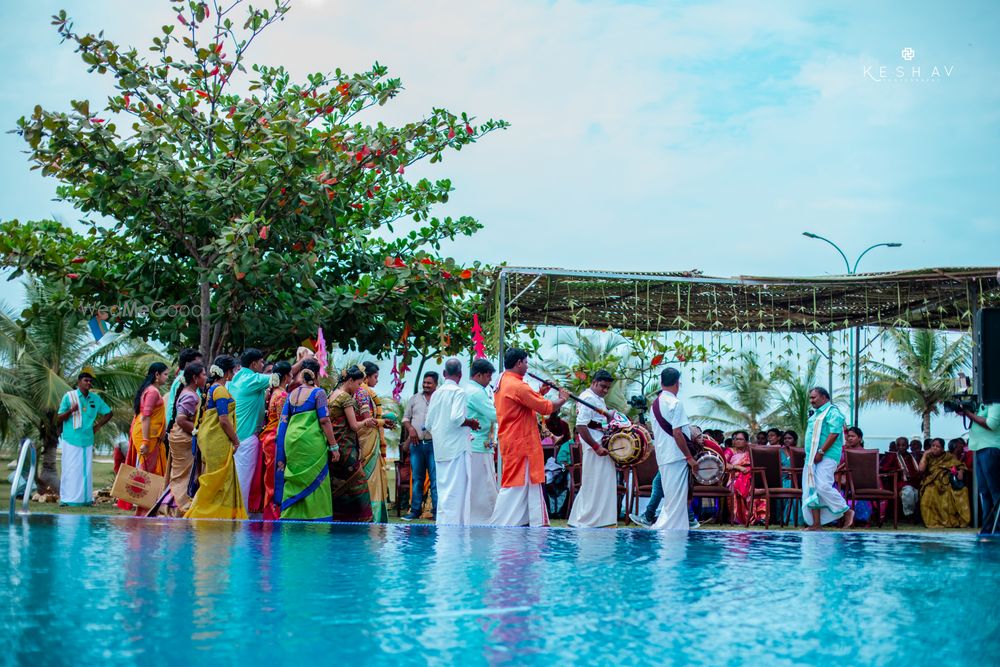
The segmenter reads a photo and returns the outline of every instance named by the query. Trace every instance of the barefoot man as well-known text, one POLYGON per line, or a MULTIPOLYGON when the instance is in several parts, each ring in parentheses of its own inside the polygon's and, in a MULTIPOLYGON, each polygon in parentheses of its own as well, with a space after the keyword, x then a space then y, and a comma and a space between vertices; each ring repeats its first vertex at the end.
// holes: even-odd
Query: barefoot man
POLYGON ((558 411, 569 397, 565 390, 560 390, 558 399, 551 401, 542 396, 550 388, 543 385, 539 394, 523 380, 528 368, 528 353, 522 350, 514 348, 507 351, 504 358, 504 371, 494 396, 498 422, 498 438, 502 469, 501 487, 490 524, 502 526, 549 526, 542 486, 545 480, 544 462, 536 414, 548 415, 558 411))
POLYGON ((805 439, 807 465, 803 475, 803 518, 809 530, 821 530, 823 525, 844 517, 844 528, 848 528, 853 524, 854 514, 841 495, 834 487, 834 474, 841 457, 845 419, 841 412, 832 404, 829 392, 823 387, 814 387, 809 394, 809 400, 813 410, 808 422, 805 439))

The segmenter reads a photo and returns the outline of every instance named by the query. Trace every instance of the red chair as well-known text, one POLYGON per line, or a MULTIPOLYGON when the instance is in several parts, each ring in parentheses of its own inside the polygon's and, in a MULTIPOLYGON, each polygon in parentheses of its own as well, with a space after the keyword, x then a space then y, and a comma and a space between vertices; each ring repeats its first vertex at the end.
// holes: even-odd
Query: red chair
MULTIPOLYGON (((782 468, 780 458, 780 448, 771 446, 751 446, 750 451, 752 476, 751 483, 751 496, 754 500, 762 498, 766 500, 765 529, 769 527, 771 516, 773 501, 782 500, 793 502, 797 500, 801 502, 802 494, 801 488, 787 488, 782 485, 782 468)), ((784 516, 781 525, 785 525, 784 516)))
POLYGON ((568 475, 568 485, 566 511, 566 516, 569 517, 575 497, 576 491, 582 484, 582 453, 579 443, 573 442, 570 449, 571 457, 571 462, 566 467, 568 475))
POLYGON ((644 497, 650 497, 652 492, 652 483, 658 471, 657 463, 654 452, 650 452, 649 456, 643 461, 636 465, 624 468, 626 476, 631 472, 631 482, 628 486, 626 496, 626 525, 632 523, 629 514, 639 512, 639 498, 644 497))
POLYGON ((898 528, 898 495, 897 472, 879 473, 879 453, 877 449, 843 449, 846 461, 847 487, 847 498, 853 509, 859 499, 873 502, 873 514, 877 514, 880 528, 884 521, 878 507, 881 500, 891 501, 894 510, 893 523, 894 528, 898 528), (883 488, 882 479, 888 480, 889 489, 883 488))

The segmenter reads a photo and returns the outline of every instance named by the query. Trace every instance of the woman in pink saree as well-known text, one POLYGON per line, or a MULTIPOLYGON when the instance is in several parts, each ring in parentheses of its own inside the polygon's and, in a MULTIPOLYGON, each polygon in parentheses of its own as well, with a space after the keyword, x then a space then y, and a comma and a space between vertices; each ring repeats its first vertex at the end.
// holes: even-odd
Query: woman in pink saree
POLYGON ((753 477, 751 459, 749 447, 749 435, 747 431, 740 430, 734 432, 732 436, 732 447, 725 450, 725 458, 730 475, 729 487, 734 493, 734 501, 731 510, 731 520, 736 524, 749 525, 757 523, 763 523, 766 515, 766 501, 762 498, 754 500, 752 496, 753 486, 753 477))

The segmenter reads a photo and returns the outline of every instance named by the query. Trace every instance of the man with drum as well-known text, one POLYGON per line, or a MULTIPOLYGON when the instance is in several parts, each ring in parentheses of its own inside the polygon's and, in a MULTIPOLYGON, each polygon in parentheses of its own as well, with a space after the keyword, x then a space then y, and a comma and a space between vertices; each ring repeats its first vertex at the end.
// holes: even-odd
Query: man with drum
POLYGON ((535 391, 523 380, 528 368, 528 355, 526 351, 513 348, 506 351, 504 358, 505 371, 501 377, 494 398, 497 415, 499 450, 502 470, 500 490, 490 524, 504 526, 545 526, 549 525, 542 485, 545 480, 544 461, 536 414, 548 415, 558 411, 570 397, 565 389, 560 390, 558 398, 550 401, 542 396, 550 387, 543 385, 541 393, 535 391))
POLYGON ((617 525, 617 492, 616 467, 607 450, 602 444, 604 433, 608 426, 607 409, 604 398, 610 391, 614 378, 607 370, 601 369, 594 375, 590 387, 580 395, 580 399, 594 406, 590 407, 582 402, 578 405, 575 430, 582 448, 582 462, 581 487, 574 500, 568 523, 569 527, 608 527, 617 525), (593 408, 600 408, 600 412, 593 408))
POLYGON ((669 366, 661 372, 661 384, 662 390, 653 403, 652 410, 654 418, 652 424, 655 452, 664 494, 662 510, 652 529, 689 530, 688 507, 688 483, 689 471, 693 471, 697 465, 688 444, 691 440, 691 424, 683 405, 677 397, 680 384, 680 371, 669 366))

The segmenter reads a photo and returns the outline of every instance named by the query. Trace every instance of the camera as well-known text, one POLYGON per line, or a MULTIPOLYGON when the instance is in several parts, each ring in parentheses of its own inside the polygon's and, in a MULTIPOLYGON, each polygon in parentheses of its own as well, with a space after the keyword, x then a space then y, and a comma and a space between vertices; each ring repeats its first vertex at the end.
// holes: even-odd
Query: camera
POLYGON ((971 387, 971 380, 963 373, 959 373, 954 382, 955 394, 949 399, 943 401, 943 407, 945 412, 957 413, 970 412, 975 413, 979 407, 978 395, 970 393, 971 387))
POLYGON ((958 394, 944 401, 943 405, 945 412, 957 413, 970 412, 975 413, 979 407, 978 396, 967 394, 958 394))
POLYGON ((649 400, 643 395, 633 395, 628 400, 628 405, 643 414, 649 407, 649 400))

